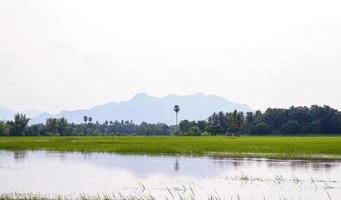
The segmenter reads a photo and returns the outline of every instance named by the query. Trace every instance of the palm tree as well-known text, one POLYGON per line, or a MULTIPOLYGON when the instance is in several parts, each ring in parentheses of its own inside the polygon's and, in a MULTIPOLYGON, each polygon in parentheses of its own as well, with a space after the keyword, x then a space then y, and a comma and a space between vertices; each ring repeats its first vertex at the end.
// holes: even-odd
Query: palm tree
POLYGON ((174 106, 174 110, 176 113, 176 126, 178 126, 178 112, 180 111, 180 107, 177 105, 174 106))
POLYGON ((89 118, 85 115, 83 118, 85 123, 87 123, 88 119, 89 118))
POLYGON ((89 117, 88 119, 90 124, 92 121, 92 117, 89 117))
POLYGON ((242 112, 238 112, 236 109, 234 112, 230 113, 227 120, 228 122, 228 129, 229 131, 234 137, 236 133, 237 133, 244 128, 245 124, 244 117, 242 112))

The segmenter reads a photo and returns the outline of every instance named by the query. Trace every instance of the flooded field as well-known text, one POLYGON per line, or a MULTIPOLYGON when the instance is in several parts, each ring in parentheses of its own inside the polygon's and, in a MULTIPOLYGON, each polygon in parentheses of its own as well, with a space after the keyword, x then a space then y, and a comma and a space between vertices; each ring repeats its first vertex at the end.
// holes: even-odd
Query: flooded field
POLYGON ((29 193, 47 195, 51 197, 58 195, 64 195, 71 198, 81 195, 99 195, 126 196, 142 198, 171 199, 279 199, 341 199, 341 161, 278 160, 249 158, 241 159, 218 157, 155 156, 125 155, 103 153, 66 153, 42 151, 0 151, 0 194, 21 193, 29 193))

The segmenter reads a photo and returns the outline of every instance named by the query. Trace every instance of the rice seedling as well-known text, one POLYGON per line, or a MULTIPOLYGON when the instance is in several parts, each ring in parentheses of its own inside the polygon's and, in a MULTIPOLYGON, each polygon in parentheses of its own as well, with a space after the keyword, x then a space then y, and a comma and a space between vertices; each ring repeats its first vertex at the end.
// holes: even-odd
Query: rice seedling
POLYGON ((217 136, 188 137, 172 136, 123 136, 119 137, 115 136, 110 137, 98 136, 87 137, 84 136, 80 137, 0 137, 0 149, 11 150, 41 150, 64 151, 93 152, 108 152, 126 154, 146 154, 150 155, 171 154, 194 155, 228 156, 239 157, 257 157, 276 158, 295 159, 299 158, 310 159, 341 159, 341 137, 291 137, 269 136, 244 136, 236 138, 235 137, 217 136), (43 140, 45 142, 37 142, 43 140))

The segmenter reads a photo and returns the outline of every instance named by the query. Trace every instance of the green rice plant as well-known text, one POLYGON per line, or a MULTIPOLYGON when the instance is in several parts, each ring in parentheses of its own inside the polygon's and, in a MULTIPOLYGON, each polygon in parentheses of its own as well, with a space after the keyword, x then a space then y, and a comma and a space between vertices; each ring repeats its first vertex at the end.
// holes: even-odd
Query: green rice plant
POLYGON ((7 150, 45 150, 54 151, 101 152, 128 154, 169 155, 208 155, 216 157, 222 156, 239 157, 261 157, 272 158, 295 159, 321 159, 325 160, 332 159, 341 159, 341 137, 299 137, 277 136, 246 136, 238 137, 216 136, 185 137, 177 136, 91 136, 87 137, 83 136, 77 137, 0 137, 0 149, 7 150))

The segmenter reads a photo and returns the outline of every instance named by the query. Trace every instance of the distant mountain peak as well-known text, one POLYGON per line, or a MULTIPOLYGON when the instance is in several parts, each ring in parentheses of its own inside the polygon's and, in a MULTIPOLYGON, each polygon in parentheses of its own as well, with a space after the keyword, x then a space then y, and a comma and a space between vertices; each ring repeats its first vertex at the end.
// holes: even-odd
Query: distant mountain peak
POLYGON ((134 95, 132 99, 143 98, 150 97, 152 97, 147 94, 148 93, 141 92, 143 93, 138 93, 134 95))
POLYGON ((94 121, 98 121, 101 123, 107 120, 113 121, 118 120, 132 120, 136 123, 140 123, 143 121, 150 123, 157 123, 157 122, 170 124, 174 124, 174 113, 173 109, 174 105, 178 105, 182 108, 179 114, 179 119, 198 120, 205 120, 214 112, 220 112, 218 111, 229 112, 235 110, 235 109, 243 111, 253 111, 250 107, 244 104, 231 102, 219 96, 213 95, 206 95, 202 93, 196 93, 188 95, 170 95, 163 97, 157 97, 151 96, 146 93, 138 93, 129 100, 117 103, 113 102, 95 106, 89 109, 70 110, 61 112, 56 115, 52 115, 44 113, 31 120, 31 123, 45 123, 46 119, 50 117, 54 117, 58 118, 65 117, 69 122, 78 123, 82 123, 84 115, 91 116, 94 121))
POLYGON ((192 96, 205 96, 205 94, 201 92, 197 92, 197 93, 192 94, 192 96))
POLYGON ((171 94, 164 97, 162 98, 177 97, 194 97, 192 96, 196 97, 194 96, 201 97, 208 96, 203 93, 199 92, 197 93, 190 94, 184 95, 179 95, 171 94))

